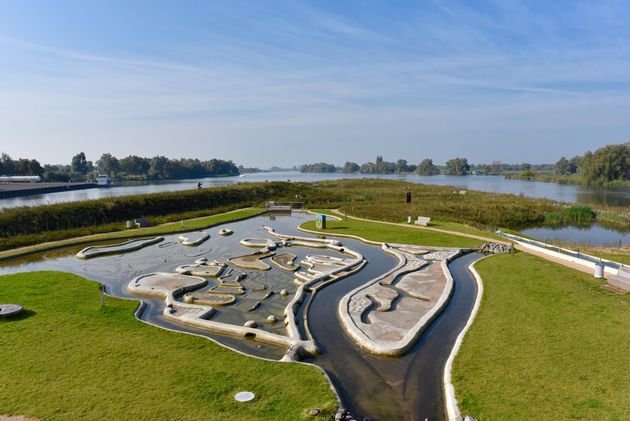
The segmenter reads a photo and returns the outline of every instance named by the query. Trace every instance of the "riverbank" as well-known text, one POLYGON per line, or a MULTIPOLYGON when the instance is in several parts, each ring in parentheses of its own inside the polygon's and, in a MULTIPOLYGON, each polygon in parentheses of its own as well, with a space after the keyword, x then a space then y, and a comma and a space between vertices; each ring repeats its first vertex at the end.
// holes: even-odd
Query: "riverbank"
POLYGON ((306 419, 311 408, 322 408, 324 417, 332 417, 337 407, 337 400, 327 381, 318 369, 306 365, 271 362, 240 355, 203 338, 162 330, 138 321, 132 316, 138 302, 106 297, 104 306, 100 306, 98 286, 76 275, 53 272, 33 272, 21 274, 0 276, 0 302, 14 302, 22 304, 25 311, 20 317, 0 320, 3 338, 0 344, 0 382, 3 386, 0 396, 0 413, 30 416, 48 420, 75 419, 145 419, 182 418, 194 420, 217 419, 306 419), (256 396, 252 402, 239 403, 234 400, 233 395, 242 390, 253 391, 256 396))
POLYGON ((605 188, 587 187, 575 184, 560 184, 521 180, 507 180, 502 176, 447 176, 443 175, 425 176, 414 174, 397 174, 385 175, 328 173, 329 174, 303 173, 292 171, 278 172, 247 173, 237 177, 208 178, 197 180, 181 180, 141 182, 130 185, 100 189, 92 189, 63 193, 57 193, 28 197, 1 200, 0 205, 3 209, 22 206, 34 206, 53 203, 69 202, 153 193, 167 192, 197 189, 197 183, 201 181, 203 189, 238 184, 244 182, 260 182, 289 181, 297 183, 314 183, 344 179, 353 180, 377 180, 404 181, 416 184, 447 186, 460 190, 473 190, 492 193, 511 194, 527 197, 547 199, 560 202, 569 202, 597 206, 630 206, 630 195, 627 189, 613 187, 605 188))
POLYGON ((211 189, 194 190, 79 202, 27 208, 6 209, 0 212, 0 249, 6 249, 90 234, 117 231, 124 225, 126 220, 142 217, 155 224, 191 218, 245 206, 262 205, 265 200, 299 200, 311 207, 338 209, 358 217, 400 223, 409 217, 426 216, 432 218, 432 228, 473 233, 483 232, 485 237, 492 237, 496 228, 518 228, 528 226, 578 222, 591 223, 601 218, 621 224, 628 219, 626 214, 610 211, 596 211, 584 206, 578 206, 541 199, 468 190, 458 190, 451 187, 423 185, 400 181, 371 179, 353 180, 326 181, 314 184, 281 182, 248 183, 211 189), (405 197, 409 193, 412 202, 406 204, 405 197))
POLYGON ((66 192, 96 188, 99 187, 94 183, 85 182, 75 183, 45 182, 40 182, 36 183, 0 183, 0 199, 4 199, 36 195, 41 195, 59 192, 66 192))
MULTIPOLYGON (((529 172, 525 173, 511 173, 505 175, 506 179, 515 180, 522 180, 536 182, 579 185, 584 186, 586 185, 581 177, 577 174, 565 175, 561 175, 553 173, 534 173, 529 172)), ((626 180, 614 180, 599 187, 630 187, 630 181, 626 180)))

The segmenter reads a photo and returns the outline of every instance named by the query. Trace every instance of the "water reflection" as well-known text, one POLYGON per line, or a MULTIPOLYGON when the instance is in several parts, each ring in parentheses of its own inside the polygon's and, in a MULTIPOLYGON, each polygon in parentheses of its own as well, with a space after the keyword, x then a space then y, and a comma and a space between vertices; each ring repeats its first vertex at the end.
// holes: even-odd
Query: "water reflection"
POLYGON ((553 227, 541 227, 525 229, 521 231, 524 235, 546 242, 555 242, 598 245, 621 246, 630 244, 630 232, 623 232, 610 229, 597 224, 586 227, 569 226, 553 227))

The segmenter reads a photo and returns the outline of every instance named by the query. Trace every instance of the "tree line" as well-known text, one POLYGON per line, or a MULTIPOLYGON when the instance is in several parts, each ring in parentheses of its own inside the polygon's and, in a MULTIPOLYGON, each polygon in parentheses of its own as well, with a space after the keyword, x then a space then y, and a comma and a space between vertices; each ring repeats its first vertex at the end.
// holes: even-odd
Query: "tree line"
POLYGON ((223 176, 234 176, 240 174, 238 167, 231 161, 212 159, 205 161, 197 159, 170 159, 163 156, 157 156, 149 158, 132 155, 119 159, 108 153, 103 154, 95 163, 87 159, 83 151, 72 157, 71 162, 65 165, 41 165, 36 159, 26 159, 22 158, 15 160, 5 153, 0 154, 0 175, 19 175, 40 176, 46 181, 58 181, 62 182, 84 180, 94 180, 98 174, 105 174, 117 179, 172 179, 197 178, 223 176))
POLYGON ((374 162, 368 162, 361 165, 354 162, 346 162, 343 167, 337 167, 333 164, 326 163, 322 162, 313 164, 305 164, 300 166, 299 170, 304 173, 327 173, 340 172, 348 174, 354 173, 369 174, 418 173, 416 174, 430 176, 439 174, 454 175, 468 175, 471 171, 471 167, 468 163, 467 158, 455 158, 450 160, 443 166, 438 166, 434 164, 432 159, 425 159, 416 165, 409 164, 407 160, 399 159, 395 162, 386 161, 379 155, 374 162))
POLYGON ((621 182, 630 180, 630 141, 622 144, 617 144, 607 145, 598 149, 594 152, 589 151, 581 156, 576 156, 570 159, 563 157, 555 163, 555 174, 562 176, 569 176, 574 175, 579 178, 581 182, 587 185, 604 185, 616 182, 621 182))

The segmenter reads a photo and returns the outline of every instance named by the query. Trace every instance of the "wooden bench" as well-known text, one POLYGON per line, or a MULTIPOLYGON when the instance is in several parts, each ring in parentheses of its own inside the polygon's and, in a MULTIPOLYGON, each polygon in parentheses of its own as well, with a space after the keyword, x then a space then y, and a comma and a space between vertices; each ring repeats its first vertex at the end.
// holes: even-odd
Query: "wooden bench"
POLYGON ((608 278, 608 283, 613 286, 630 292, 630 267, 621 266, 618 270, 617 275, 613 275, 608 278))
POLYGON ((431 218, 429 217, 425 217, 419 216, 415 222, 415 224, 423 226, 425 226, 425 227, 429 225, 431 218))

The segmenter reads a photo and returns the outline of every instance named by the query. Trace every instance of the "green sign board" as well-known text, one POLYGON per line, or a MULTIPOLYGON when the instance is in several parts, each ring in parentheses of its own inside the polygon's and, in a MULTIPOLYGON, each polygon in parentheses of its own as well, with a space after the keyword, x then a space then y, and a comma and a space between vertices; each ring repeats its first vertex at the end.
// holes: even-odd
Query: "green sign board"
POLYGON ((316 225, 317 229, 326 229, 326 215, 324 214, 317 214, 316 217, 316 225))

